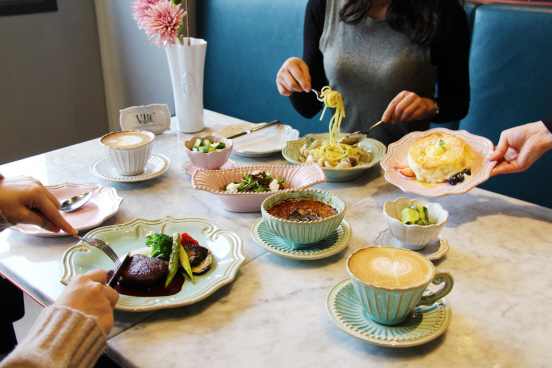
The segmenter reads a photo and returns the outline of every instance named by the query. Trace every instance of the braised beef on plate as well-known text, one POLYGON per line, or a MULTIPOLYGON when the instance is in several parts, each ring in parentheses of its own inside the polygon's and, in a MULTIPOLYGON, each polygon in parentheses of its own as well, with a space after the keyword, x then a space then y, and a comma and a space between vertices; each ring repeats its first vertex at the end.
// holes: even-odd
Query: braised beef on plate
POLYGON ((164 281, 168 272, 168 263, 160 258, 151 258, 140 254, 136 254, 131 257, 131 261, 127 268, 122 273, 118 281, 119 285, 126 288, 149 289, 158 284, 164 281))

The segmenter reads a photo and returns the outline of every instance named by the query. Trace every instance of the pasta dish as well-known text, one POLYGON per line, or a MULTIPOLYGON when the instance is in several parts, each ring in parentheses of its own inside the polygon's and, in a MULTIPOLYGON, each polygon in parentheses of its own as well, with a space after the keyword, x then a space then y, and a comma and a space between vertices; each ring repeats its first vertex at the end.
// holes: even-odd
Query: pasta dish
POLYGON ((329 139, 322 140, 318 139, 311 142, 310 145, 305 144, 300 150, 300 161, 306 163, 311 163, 315 162, 322 167, 339 169, 353 167, 370 161, 370 155, 356 145, 364 138, 362 137, 346 137, 340 140, 340 128, 342 119, 345 117, 345 112, 342 97, 339 93, 326 86, 321 91, 320 95, 323 97, 325 106, 320 121, 323 118, 327 108, 334 108, 335 112, 330 121, 329 128, 329 139))

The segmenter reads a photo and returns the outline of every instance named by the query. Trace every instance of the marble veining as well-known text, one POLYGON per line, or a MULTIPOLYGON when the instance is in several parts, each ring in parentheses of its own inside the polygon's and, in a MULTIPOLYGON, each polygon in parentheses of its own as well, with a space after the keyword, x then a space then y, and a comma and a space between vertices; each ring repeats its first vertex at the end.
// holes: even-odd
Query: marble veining
MULTIPOLYGON (((166 216, 207 218, 222 228, 234 231, 242 237, 247 263, 238 272, 234 281, 198 303, 182 307, 147 313, 115 313, 115 327, 109 338, 108 352, 124 365, 130 367, 188 366, 217 367, 304 367, 314 365, 324 367, 360 366, 365 367, 546 367, 552 362, 550 306, 552 302, 552 291, 550 287, 552 254, 552 210, 476 188, 465 194, 435 198, 451 215, 441 235, 449 241, 450 249, 443 258, 433 261, 438 270, 450 271, 455 280, 454 288, 446 298, 455 314, 446 332, 431 342, 411 348, 391 349, 368 344, 352 337, 337 328, 327 315, 324 302, 328 291, 338 282, 346 278, 345 259, 359 248, 373 245, 380 232, 387 228, 382 213, 383 203, 403 196, 413 199, 421 196, 406 194, 385 181, 380 167, 373 167, 352 181, 319 184, 312 188, 331 192, 344 199, 348 207, 345 218, 352 228, 352 239, 344 250, 328 258, 310 261, 291 259, 267 252, 256 244, 251 235, 251 228, 261 213, 236 214, 223 210, 210 194, 194 190, 182 166, 188 159, 183 143, 191 136, 177 132, 173 129, 156 137, 153 150, 170 158, 172 167, 162 176, 144 182, 130 183, 107 182, 92 175, 89 166, 104 155, 98 140, 94 140, 1 166, 0 170, 5 176, 32 175, 48 186, 63 183, 92 183, 113 186, 124 200, 119 213, 105 221, 103 225, 121 224, 138 218, 155 219, 166 216)), ((78 242, 70 238, 38 238, 8 230, 0 233, 0 271, 17 280, 31 293, 46 304, 51 304, 63 290, 60 261, 65 250, 78 242)), ((205 110, 205 129, 200 135, 207 135, 226 125, 242 123, 243 121, 205 110)), ((260 158, 230 156, 240 167, 259 164, 287 164, 281 154, 260 158)))

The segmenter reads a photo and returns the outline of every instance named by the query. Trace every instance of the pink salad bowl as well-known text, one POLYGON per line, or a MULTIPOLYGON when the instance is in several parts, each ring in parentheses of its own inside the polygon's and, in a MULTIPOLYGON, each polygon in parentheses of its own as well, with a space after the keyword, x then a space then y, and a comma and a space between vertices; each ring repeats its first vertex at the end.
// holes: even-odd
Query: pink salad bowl
POLYGON ((202 169, 213 170, 217 170, 227 162, 232 151, 233 145, 233 141, 224 137, 207 136, 201 137, 194 136, 193 138, 185 142, 186 151, 193 165, 202 169), (216 151, 208 153, 202 153, 198 151, 191 151, 197 139, 209 139, 212 143, 221 142, 225 143, 225 148, 220 151, 216 151))
POLYGON ((284 179, 285 189, 304 189, 320 183, 326 182, 326 177, 323 170, 316 163, 297 166, 267 165, 250 166, 216 171, 199 169, 192 175, 192 184, 195 189, 204 190, 212 193, 216 195, 225 209, 232 212, 261 212, 261 202, 278 191, 255 193, 228 193, 220 188, 232 182, 236 182, 244 178, 244 175, 259 170, 268 172, 275 178, 280 179, 284 179))

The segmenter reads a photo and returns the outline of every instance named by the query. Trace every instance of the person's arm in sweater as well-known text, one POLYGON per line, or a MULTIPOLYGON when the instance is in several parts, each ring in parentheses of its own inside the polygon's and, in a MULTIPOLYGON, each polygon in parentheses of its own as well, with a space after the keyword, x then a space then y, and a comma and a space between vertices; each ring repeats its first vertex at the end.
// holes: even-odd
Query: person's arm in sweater
POLYGON ((107 273, 103 270, 97 269, 75 277, 55 303, 51 306, 44 309, 24 340, 0 363, 0 368, 54 368, 77 367, 82 368, 93 367, 95 363, 107 346, 106 337, 114 325, 113 309, 119 296, 115 290, 106 285, 107 273))

